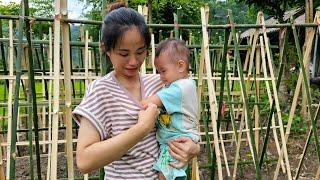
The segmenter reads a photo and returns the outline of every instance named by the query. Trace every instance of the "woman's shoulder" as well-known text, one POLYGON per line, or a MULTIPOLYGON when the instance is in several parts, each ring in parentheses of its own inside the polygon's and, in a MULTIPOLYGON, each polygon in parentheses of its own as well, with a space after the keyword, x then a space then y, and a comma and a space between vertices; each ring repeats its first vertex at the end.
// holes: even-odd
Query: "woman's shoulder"
POLYGON ((114 87, 114 86, 116 83, 113 79, 111 75, 111 73, 110 73, 106 75, 97 79, 96 79, 90 83, 89 84, 87 88, 87 93, 94 92, 100 89, 104 89, 104 91, 108 89, 108 87, 114 87))
POLYGON ((112 77, 112 73, 108 73, 108 74, 104 76, 97 79, 96 79, 89 84, 93 86, 98 86, 102 84, 104 85, 106 84, 110 84, 111 82, 111 84, 115 83, 113 78, 112 77))

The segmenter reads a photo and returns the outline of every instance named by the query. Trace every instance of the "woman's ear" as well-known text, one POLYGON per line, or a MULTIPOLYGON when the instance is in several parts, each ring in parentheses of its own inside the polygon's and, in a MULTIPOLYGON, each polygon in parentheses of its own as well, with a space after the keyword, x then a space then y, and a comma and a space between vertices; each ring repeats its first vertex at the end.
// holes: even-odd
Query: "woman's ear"
POLYGON ((107 51, 106 53, 110 58, 110 51, 107 51))

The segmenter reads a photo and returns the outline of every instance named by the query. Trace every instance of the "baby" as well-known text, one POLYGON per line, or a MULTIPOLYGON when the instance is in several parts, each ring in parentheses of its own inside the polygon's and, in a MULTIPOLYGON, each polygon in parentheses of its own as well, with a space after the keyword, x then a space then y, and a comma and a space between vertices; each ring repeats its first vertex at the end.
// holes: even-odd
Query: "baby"
POLYGON ((168 39, 160 42, 156 50, 155 61, 154 63, 157 70, 159 72, 161 81, 165 84, 165 88, 160 91, 156 94, 140 102, 143 104, 148 104, 146 103, 151 102, 163 109, 160 113, 159 118, 156 124, 158 129, 157 135, 157 139, 160 145, 160 155, 158 161, 154 164, 153 168, 159 172, 159 179, 175 180, 176 179, 185 179, 187 166, 185 166, 180 169, 173 168, 169 163, 171 162, 176 163, 180 163, 171 156, 168 150, 168 142, 181 136, 189 137, 196 143, 200 140, 197 129, 198 123, 197 119, 198 107, 198 103, 196 87, 196 82, 189 78, 188 71, 189 73, 189 57, 190 53, 188 48, 183 41, 176 39, 168 39))

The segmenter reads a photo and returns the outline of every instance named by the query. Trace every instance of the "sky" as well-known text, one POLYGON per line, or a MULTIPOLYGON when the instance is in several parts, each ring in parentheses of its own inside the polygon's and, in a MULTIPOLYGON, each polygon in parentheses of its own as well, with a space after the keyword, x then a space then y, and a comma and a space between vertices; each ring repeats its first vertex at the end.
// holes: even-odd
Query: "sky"
MULTIPOLYGON (((82 17, 81 15, 82 9, 84 6, 84 4, 79 3, 78 0, 68 0, 68 11, 69 9, 68 15, 70 19, 84 19, 83 15, 82 17)), ((0 0, 3 4, 8 4, 10 2, 14 2, 20 4, 20 0, 0 0)))

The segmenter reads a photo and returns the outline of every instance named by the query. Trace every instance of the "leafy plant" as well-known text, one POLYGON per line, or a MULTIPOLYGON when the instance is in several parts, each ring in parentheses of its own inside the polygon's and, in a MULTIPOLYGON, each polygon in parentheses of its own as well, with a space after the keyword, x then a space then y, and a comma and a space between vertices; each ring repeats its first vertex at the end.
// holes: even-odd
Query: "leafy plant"
MULTIPOLYGON (((308 127, 303 121, 301 117, 297 114, 296 114, 293 116, 291 128, 291 132, 293 132, 293 137, 297 137, 302 134, 305 134, 308 128, 308 127)), ((283 119, 284 125, 287 125, 289 119, 289 115, 288 113, 284 113, 283 115, 283 119)))

